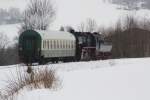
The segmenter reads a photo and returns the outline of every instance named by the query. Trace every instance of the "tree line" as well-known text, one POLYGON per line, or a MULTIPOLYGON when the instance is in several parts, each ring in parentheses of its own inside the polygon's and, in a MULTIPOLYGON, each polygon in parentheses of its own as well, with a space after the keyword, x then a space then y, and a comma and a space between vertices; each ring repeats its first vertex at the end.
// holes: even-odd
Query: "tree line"
POLYGON ((20 8, 12 8, 6 9, 0 8, 0 25, 3 24, 10 24, 21 23, 22 21, 22 14, 19 9, 20 8))

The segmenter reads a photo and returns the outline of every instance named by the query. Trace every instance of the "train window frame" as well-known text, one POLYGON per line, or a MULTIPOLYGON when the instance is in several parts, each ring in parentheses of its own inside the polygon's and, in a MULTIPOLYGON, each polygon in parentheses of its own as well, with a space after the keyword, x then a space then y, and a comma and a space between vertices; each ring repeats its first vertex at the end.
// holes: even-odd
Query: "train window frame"
POLYGON ((54 44, 53 40, 51 40, 52 44, 51 42, 52 48, 51 49, 55 48, 54 47, 54 46, 53 42, 54 44))
POLYGON ((66 39, 66 49, 68 49, 68 41, 66 39))
POLYGON ((50 39, 49 41, 50 41, 50 49, 52 49, 52 44, 51 43, 52 43, 50 39))
POLYGON ((42 42, 42 47, 44 50, 44 39, 42 42))
POLYGON ((73 50, 74 45, 73 41, 71 41, 71 47, 73 50))
POLYGON ((59 40, 59 47, 61 50, 61 40, 59 40))
POLYGON ((57 49, 59 49, 59 41, 57 39, 57 49))
POLYGON ((70 49, 70 41, 68 39, 68 49, 70 49))
POLYGON ((67 48, 67 40, 65 40, 66 50, 67 48))
POLYGON ((46 47, 45 44, 46 46, 46 41, 44 39, 44 49, 46 49, 46 47))
POLYGON ((46 39, 44 42, 44 49, 46 49, 46 39))
POLYGON ((49 40, 47 40, 47 48, 49 51, 49 40))
POLYGON ((46 45, 45 44, 46 48, 47 50, 48 48, 47 43, 47 39, 45 43, 46 45))
POLYGON ((49 40, 49 49, 51 49, 51 40, 49 40))
POLYGON ((56 45, 55 41, 56 40, 53 40, 53 44, 54 48, 54 50, 56 45))
POLYGON ((65 41, 63 39, 63 50, 65 47, 65 41))

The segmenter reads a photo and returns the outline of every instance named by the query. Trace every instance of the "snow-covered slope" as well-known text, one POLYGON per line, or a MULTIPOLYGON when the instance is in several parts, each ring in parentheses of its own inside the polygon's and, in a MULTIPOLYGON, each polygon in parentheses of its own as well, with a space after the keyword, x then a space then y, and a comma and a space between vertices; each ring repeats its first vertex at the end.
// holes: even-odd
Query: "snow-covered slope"
MULTIPOLYGON (((70 100, 150 100, 150 77, 149 79, 150 73, 150 58, 142 58, 138 59, 126 59, 114 60, 98 61, 82 62, 72 63, 56 64, 46 65, 53 68, 57 70, 55 71, 62 81, 62 86, 58 89, 54 91, 53 90, 41 89, 36 90, 32 91, 28 91, 24 90, 20 92, 17 100, 70 100)), ((15 73, 15 68, 9 68, 11 69, 0 70, 0 85, 4 85, 2 81, 6 78, 6 75, 9 75, 10 71, 15 73)), ((3 68, 7 66, 5 66, 0 67, 3 68)), ((8 66, 6 67, 10 67, 12 66, 8 66)), ((43 67, 45 66, 41 66, 39 67, 43 67)))

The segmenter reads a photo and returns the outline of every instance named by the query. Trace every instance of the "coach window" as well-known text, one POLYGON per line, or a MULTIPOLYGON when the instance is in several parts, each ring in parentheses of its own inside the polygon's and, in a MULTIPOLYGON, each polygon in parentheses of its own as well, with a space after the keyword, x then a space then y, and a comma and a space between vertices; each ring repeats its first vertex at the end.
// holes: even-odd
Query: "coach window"
POLYGON ((57 49, 57 40, 55 40, 55 49, 57 49))
POLYGON ((49 40, 49 47, 51 50, 51 40, 49 40))
POLYGON ((66 39, 66 50, 68 47, 68 41, 66 39))
POLYGON ((66 39, 66 47, 68 50, 68 41, 66 39))
POLYGON ((51 40, 51 45, 53 50, 53 40, 51 40))
POLYGON ((70 47, 70 41, 68 41, 68 50, 70 47))
POLYGON ((64 40, 64 45, 66 50, 66 40, 64 40))
POLYGON ((59 48, 59 41, 57 39, 57 48, 59 48))
POLYGON ((54 49, 56 49, 56 40, 54 40, 54 49))
POLYGON ((45 48, 45 39, 44 41, 44 50, 45 48))
POLYGON ((47 40, 47 47, 49 50, 49 40, 47 40))
POLYGON ((54 39, 54 50, 56 47, 56 43, 54 39))
POLYGON ((48 50, 48 40, 46 40, 46 47, 48 50))
POLYGON ((70 41, 70 48, 72 48, 72 41, 70 41))
POLYGON ((45 39, 44 47, 46 50, 46 41, 45 39))
POLYGON ((46 39, 44 42, 44 47, 46 50, 46 39))
POLYGON ((65 48, 65 44, 63 43, 65 43, 63 39, 62 44, 63 42, 62 46, 63 44, 63 48, 65 48))
POLYGON ((58 48, 58 40, 56 40, 56 48, 58 48))
POLYGON ((47 49, 46 45, 47 45, 46 41, 47 42, 45 39, 45 49, 47 49))
POLYGON ((66 47, 65 43, 65 39, 63 42, 64 48, 66 48, 65 45, 66 47))
POLYGON ((64 48, 64 40, 62 40, 62 48, 64 48))
POLYGON ((73 41, 71 41, 71 48, 73 48, 73 41))
POLYGON ((64 39, 63 44, 65 49, 66 48, 65 41, 64 39))
POLYGON ((51 40, 51 49, 53 49, 53 40, 51 40))
POLYGON ((44 48, 44 40, 42 44, 43 44, 43 50, 44 48))
POLYGON ((57 48, 59 48, 59 43, 57 39, 57 48))
POLYGON ((56 39, 56 48, 58 48, 58 43, 56 39))
POLYGON ((68 48, 70 48, 70 41, 68 41, 68 48))
POLYGON ((53 43, 53 50, 54 48, 54 43, 55 45, 54 41, 54 39, 52 43, 53 43))
POLYGON ((49 49, 51 49, 51 40, 49 40, 49 49))
POLYGON ((43 47, 45 50, 45 39, 43 42, 43 47))
POLYGON ((61 48, 63 48, 63 40, 61 40, 61 48))
POLYGON ((59 39, 58 43, 59 41, 59 48, 61 48, 61 41, 59 39))
POLYGON ((55 40, 55 50, 57 47, 57 40, 55 40))
POLYGON ((66 39, 66 45, 68 50, 68 41, 66 39))
POLYGON ((61 48, 61 40, 59 40, 59 48, 61 48))
POLYGON ((61 49, 61 40, 59 40, 59 46, 61 49))

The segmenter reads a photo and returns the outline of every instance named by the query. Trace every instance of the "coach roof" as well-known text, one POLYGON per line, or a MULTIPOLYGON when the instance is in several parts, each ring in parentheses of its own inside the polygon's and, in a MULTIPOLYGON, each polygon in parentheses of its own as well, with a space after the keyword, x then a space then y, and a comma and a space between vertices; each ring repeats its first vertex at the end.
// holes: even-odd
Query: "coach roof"
POLYGON ((68 32, 60 31, 49 31, 45 30, 47 31, 43 30, 35 30, 36 32, 40 34, 43 40, 50 39, 57 39, 70 40, 75 40, 75 38, 73 34, 68 32))

